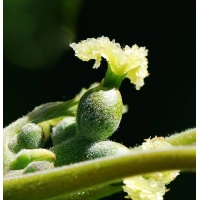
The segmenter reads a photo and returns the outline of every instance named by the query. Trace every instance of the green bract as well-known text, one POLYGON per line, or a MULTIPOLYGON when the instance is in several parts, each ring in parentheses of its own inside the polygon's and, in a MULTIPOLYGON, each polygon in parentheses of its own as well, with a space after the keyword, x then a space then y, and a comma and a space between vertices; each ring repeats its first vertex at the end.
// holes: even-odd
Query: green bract
POLYGON ((10 165, 10 169, 22 169, 26 167, 26 166, 32 162, 37 161, 48 161, 53 162, 55 159, 55 154, 50 151, 46 149, 33 149, 29 150, 23 149, 16 155, 16 157, 10 165))

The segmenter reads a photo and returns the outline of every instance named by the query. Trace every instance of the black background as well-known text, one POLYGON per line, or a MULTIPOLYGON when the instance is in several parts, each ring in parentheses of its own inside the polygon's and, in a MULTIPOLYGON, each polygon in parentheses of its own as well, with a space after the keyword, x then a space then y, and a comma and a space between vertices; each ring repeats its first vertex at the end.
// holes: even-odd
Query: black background
MULTIPOLYGON (((166 136, 172 133, 179 132, 196 126, 196 62, 196 26, 196 5, 194 0, 189 1, 169 0, 153 0, 93 1, 86 0, 83 4, 78 20, 76 42, 91 37, 107 36, 111 39, 114 39, 123 46, 136 44, 139 46, 145 46, 149 51, 148 55, 150 76, 145 79, 145 84, 140 91, 136 91, 128 79, 123 82, 120 90, 122 94, 124 104, 128 104, 129 108, 129 112, 124 115, 119 128, 110 139, 120 142, 129 147, 133 147, 137 144, 141 144, 145 138, 157 136, 166 136)), ((92 83, 96 81, 100 81, 104 76, 106 69, 106 62, 102 61, 102 66, 97 70, 92 69, 93 61, 87 62, 83 62, 76 58, 72 49, 69 49, 62 55, 60 61, 54 67, 35 70, 30 70, 18 67, 4 58, 4 117, 3 121, 5 126, 30 111, 36 106, 45 103, 55 101, 64 101, 72 98, 79 92, 82 87, 87 87, 92 83)), ((191 200, 195 199, 196 186, 195 181, 195 174, 189 173, 185 173, 180 176, 169 186, 171 190, 165 194, 165 200, 174 199, 191 200)), ((124 194, 118 194, 112 199, 123 199, 124 194)))

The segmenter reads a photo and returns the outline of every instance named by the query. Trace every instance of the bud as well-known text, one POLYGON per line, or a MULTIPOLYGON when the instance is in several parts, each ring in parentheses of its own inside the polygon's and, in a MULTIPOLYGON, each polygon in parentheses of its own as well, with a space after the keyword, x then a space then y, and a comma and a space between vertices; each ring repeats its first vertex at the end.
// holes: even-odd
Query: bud
POLYGON ((12 152, 17 153, 21 150, 24 149, 35 149, 43 147, 43 146, 45 142, 45 136, 41 127, 36 124, 32 123, 27 123, 29 124, 24 125, 19 132, 19 133, 12 137, 9 142, 8 145, 9 148, 12 152))

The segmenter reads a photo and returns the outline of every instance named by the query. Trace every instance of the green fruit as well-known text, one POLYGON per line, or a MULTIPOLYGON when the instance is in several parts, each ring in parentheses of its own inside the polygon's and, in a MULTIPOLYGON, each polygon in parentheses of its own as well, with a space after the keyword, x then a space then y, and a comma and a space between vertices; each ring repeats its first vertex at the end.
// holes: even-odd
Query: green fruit
POLYGON ((103 141, 95 143, 86 151, 86 155, 87 159, 93 159, 108 156, 119 155, 123 155, 129 153, 130 151, 127 147, 119 143, 110 141, 103 141))
POLYGON ((54 146, 70 138, 76 134, 76 121, 75 117, 67 117, 65 118, 55 126, 52 130, 51 136, 52 140, 54 146))
POLYGON ((119 155, 123 155, 129 153, 129 149, 126 147, 118 143, 110 141, 103 141, 94 143, 94 142, 88 140, 83 137, 77 136, 65 141, 64 142, 53 147, 52 147, 51 151, 55 154, 56 158, 55 163, 54 163, 56 167, 71 164, 76 163, 87 160, 108 156, 119 155))
POLYGON ((55 166, 61 166, 79 162, 86 160, 84 151, 85 153, 90 147, 93 143, 83 137, 77 136, 75 136, 70 139, 65 141, 62 143, 55 146, 51 148, 51 151, 56 155, 55 166))
POLYGON ((76 119, 77 119, 77 129, 79 134, 92 141, 98 141, 103 140, 107 138, 114 133, 114 132, 118 127, 121 120, 122 114, 122 109, 123 105, 121 95, 118 89, 114 88, 113 89, 109 89, 99 86, 98 87, 91 89, 84 94, 80 100, 78 107, 76 119))

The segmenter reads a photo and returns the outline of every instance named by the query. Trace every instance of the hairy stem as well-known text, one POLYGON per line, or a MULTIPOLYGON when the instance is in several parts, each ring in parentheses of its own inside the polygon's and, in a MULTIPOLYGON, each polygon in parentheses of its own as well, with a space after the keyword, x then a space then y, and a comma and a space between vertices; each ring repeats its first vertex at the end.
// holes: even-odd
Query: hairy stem
POLYGON ((82 192, 79 192, 68 195, 67 193, 64 195, 57 197, 49 199, 51 200, 81 200, 85 199, 90 200, 99 200, 99 199, 107 197, 120 192, 123 190, 122 185, 122 183, 116 183, 118 184, 113 184, 100 186, 94 187, 82 192))
POLYGON ((165 138, 167 142, 168 142, 174 146, 187 145, 195 144, 196 142, 196 128, 190 128, 192 129, 188 129, 180 133, 176 133, 165 138))
POLYGON ((41 173, 32 174, 15 178, 8 178, 4 179, 4 198, 8 200, 13 199, 17 200, 22 198, 32 200, 49 198, 68 193, 69 195, 74 193, 83 191, 96 186, 118 182, 127 177, 151 172, 169 170, 195 170, 196 166, 196 151, 195 146, 184 146, 180 147, 172 147, 167 149, 163 149, 147 151, 140 151, 134 152, 121 156, 115 156, 96 159, 58 168, 41 173))

